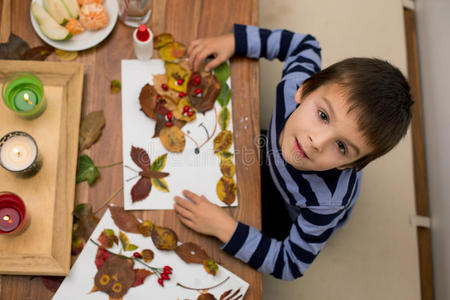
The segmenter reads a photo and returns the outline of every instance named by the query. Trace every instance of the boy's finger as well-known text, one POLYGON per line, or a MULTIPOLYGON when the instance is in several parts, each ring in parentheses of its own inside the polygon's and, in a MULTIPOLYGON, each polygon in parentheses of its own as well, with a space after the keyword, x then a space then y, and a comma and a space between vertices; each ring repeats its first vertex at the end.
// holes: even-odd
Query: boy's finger
POLYGON ((192 211, 193 208, 194 210, 193 204, 194 206, 195 202, 189 199, 185 199, 181 197, 175 196, 174 199, 177 204, 184 207, 185 208, 192 211))
POLYGON ((200 40, 195 40, 191 42, 188 48, 188 54, 190 54, 193 49, 200 44, 202 40, 198 39, 200 40))
POLYGON ((184 196, 189 199, 195 202, 196 202, 196 201, 199 197, 198 195, 188 190, 183 190, 182 192, 183 196, 184 196))
POLYGON ((190 219, 190 221, 193 217, 192 212, 182 206, 177 203, 175 203, 174 206, 174 208, 177 213, 185 218, 190 219))
POLYGON ((193 226, 194 228, 194 223, 192 221, 177 213, 176 214, 177 216, 182 223, 188 227, 192 229, 194 229, 193 226))
POLYGON ((223 59, 221 57, 217 56, 217 57, 210 61, 205 67, 205 71, 208 72, 213 69, 220 65, 223 61, 223 59))

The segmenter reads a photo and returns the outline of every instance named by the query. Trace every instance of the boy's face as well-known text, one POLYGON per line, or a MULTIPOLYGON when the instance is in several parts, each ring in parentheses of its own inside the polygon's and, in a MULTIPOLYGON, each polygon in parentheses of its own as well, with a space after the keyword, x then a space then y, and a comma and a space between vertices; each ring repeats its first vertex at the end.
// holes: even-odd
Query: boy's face
POLYGON ((307 171, 321 171, 335 168, 342 169, 350 167, 352 163, 373 151, 358 127, 357 121, 358 113, 356 109, 348 113, 349 107, 346 94, 342 87, 335 83, 329 83, 312 92, 306 97, 301 97, 303 87, 299 88, 295 95, 295 101, 300 104, 288 119, 281 133, 279 140, 283 158, 296 169, 307 171))

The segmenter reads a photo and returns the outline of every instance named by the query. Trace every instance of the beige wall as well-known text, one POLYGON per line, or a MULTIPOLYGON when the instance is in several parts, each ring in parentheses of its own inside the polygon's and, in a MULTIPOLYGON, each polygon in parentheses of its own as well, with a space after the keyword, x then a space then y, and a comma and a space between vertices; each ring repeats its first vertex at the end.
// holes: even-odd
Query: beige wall
MULTIPOLYGON (((293 282, 283 282, 264 275, 264 299, 420 299, 420 289, 416 230, 410 219, 415 214, 412 163, 411 138, 409 134, 391 153, 369 165, 364 171, 362 191, 350 221, 332 237, 304 277, 293 282)), ((260 0, 260 26, 268 28, 286 28, 294 31, 313 34, 319 41, 322 47, 323 67, 345 58, 353 56, 363 56, 383 58, 396 65, 406 74, 406 57, 402 5, 400 0, 379 0, 375 1, 361 0, 288 0, 278 1, 260 0)), ((261 102, 262 128, 267 127, 272 109, 275 92, 275 85, 281 74, 281 63, 261 60, 261 102)))

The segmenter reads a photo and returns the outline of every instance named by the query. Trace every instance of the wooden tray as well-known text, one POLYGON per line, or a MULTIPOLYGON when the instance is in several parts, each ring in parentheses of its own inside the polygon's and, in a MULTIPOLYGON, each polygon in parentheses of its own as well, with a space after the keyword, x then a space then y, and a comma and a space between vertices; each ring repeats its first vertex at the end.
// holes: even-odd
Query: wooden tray
POLYGON ((32 120, 24 120, 19 118, 2 103, 0 103, 0 137, 11 131, 19 130, 24 131, 33 136, 37 143, 43 162, 41 169, 34 177, 23 179, 0 168, 0 191, 10 191, 16 193, 24 200, 31 217, 31 223, 27 230, 17 237, 0 236, 0 274, 55 275, 68 275, 70 267, 70 256, 72 229, 72 213, 74 205, 75 191, 75 181, 77 162, 79 126, 82 100, 83 74, 83 65, 78 63, 43 62, 27 61, 8 61, 0 60, 0 89, 6 77, 12 73, 20 71, 31 72, 40 78, 44 86, 44 94, 47 100, 47 109, 39 118, 32 120))

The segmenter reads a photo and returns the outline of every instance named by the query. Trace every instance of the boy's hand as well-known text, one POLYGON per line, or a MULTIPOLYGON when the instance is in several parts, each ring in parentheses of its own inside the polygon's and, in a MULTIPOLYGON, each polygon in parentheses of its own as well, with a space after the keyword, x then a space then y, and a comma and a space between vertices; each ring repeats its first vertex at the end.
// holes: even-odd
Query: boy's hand
POLYGON ((234 54, 235 50, 235 45, 234 34, 228 34, 220 36, 211 38, 200 39, 192 41, 188 49, 189 60, 190 66, 193 71, 197 71, 199 66, 201 62, 207 58, 208 56, 212 55, 216 57, 205 66, 205 71, 209 72, 212 69, 218 66, 229 58, 234 54))
POLYGON ((203 196, 199 196, 189 191, 184 190, 183 195, 187 199, 176 196, 174 207, 178 217, 182 223, 193 230, 203 234, 215 236, 223 242, 226 243, 231 237, 238 222, 235 220, 221 208, 217 205, 209 202, 207 198, 203 196))

